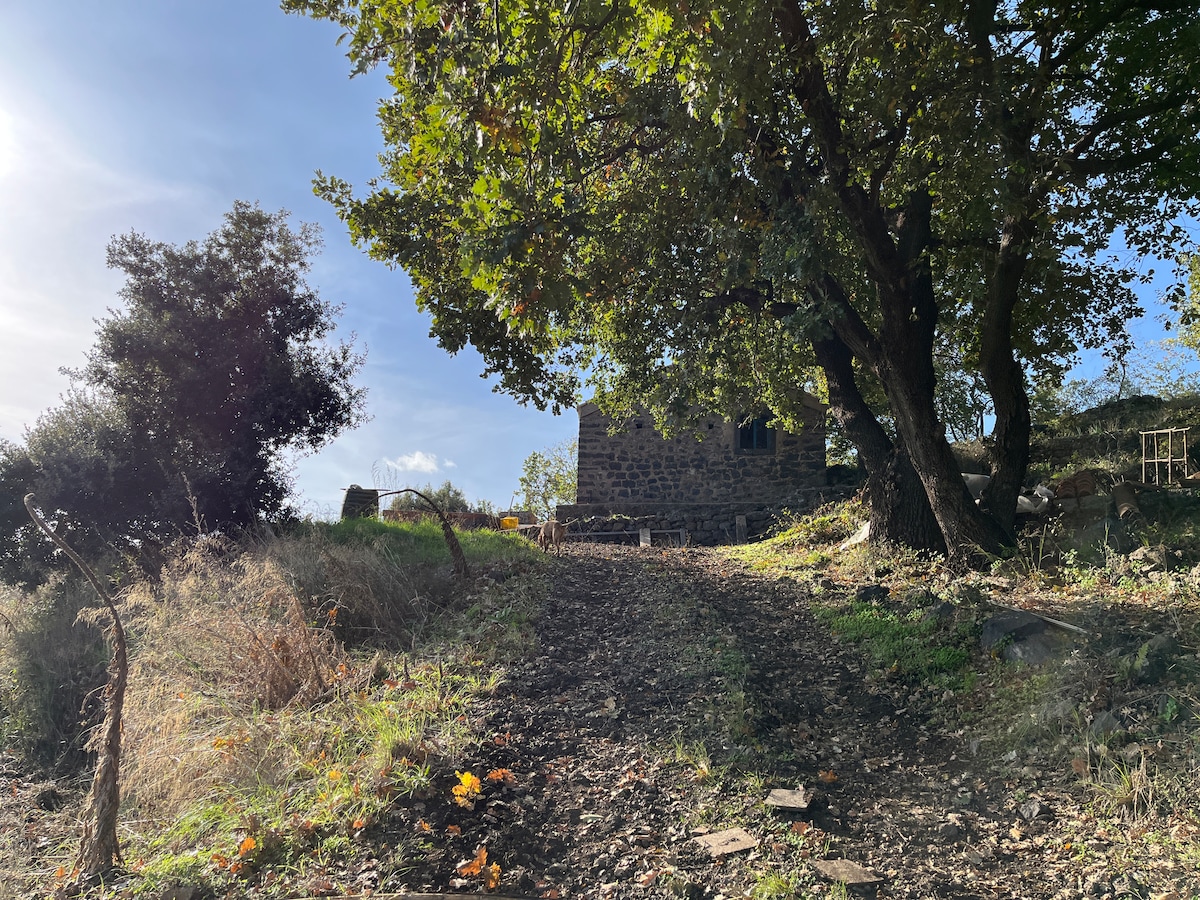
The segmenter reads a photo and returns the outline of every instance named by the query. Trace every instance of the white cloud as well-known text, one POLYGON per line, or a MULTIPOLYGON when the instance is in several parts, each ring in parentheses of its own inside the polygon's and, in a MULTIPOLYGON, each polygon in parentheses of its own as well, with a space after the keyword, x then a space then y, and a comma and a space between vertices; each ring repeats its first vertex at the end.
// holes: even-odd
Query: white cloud
MULTIPOLYGON (((437 473, 441 467, 437 456, 423 451, 416 451, 410 454, 403 455, 391 460, 387 460, 387 465, 399 471, 408 472, 437 473)), ((453 462, 445 462, 446 466, 453 467, 453 462)))

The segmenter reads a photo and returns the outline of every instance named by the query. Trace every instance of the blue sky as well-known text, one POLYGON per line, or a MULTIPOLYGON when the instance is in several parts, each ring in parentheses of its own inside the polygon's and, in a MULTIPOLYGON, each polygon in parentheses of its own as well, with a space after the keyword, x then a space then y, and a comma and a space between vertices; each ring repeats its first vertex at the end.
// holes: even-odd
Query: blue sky
POLYGON ((371 483, 375 469, 394 485, 454 482, 471 498, 508 504, 526 455, 576 435, 575 413, 554 417, 492 392, 472 351, 451 358, 428 337, 428 322, 415 309, 408 279, 354 249, 329 206, 312 195, 311 178, 318 168, 361 185, 378 171, 377 156, 382 147, 374 112, 387 87, 379 75, 351 79, 335 26, 281 13, 273 0, 64 0, 42 3, 0 1, 0 438, 16 441, 69 386, 59 367, 80 367, 93 340, 95 320, 116 304, 121 277, 104 266, 105 248, 111 236, 132 231, 177 244, 210 233, 237 198, 323 226, 326 245, 309 280, 328 301, 345 304, 340 330, 356 332, 369 357, 361 376, 373 420, 299 463, 296 473, 302 508, 317 515, 336 514, 346 485, 371 483))

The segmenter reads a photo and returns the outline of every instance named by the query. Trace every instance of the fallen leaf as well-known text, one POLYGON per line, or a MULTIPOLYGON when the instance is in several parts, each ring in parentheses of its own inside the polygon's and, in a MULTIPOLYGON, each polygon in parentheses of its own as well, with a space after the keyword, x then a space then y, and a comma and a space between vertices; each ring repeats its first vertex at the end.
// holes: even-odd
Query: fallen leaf
POLYGON ((464 807, 473 808, 473 801, 481 795, 481 783, 477 776, 469 772, 455 772, 461 783, 452 787, 452 793, 456 804, 464 807))
POLYGON ((499 885, 501 877, 501 868, 498 864, 494 863, 484 868, 483 874, 483 882, 485 890, 493 890, 499 885))
POLYGON ((460 826, 456 825, 449 825, 446 830, 448 834, 455 836, 459 836, 462 832, 460 826))
POLYGON ((458 874, 462 876, 477 876, 481 874, 487 860, 487 849, 482 846, 478 848, 476 856, 471 860, 466 860, 459 863, 456 867, 458 874))
POLYGON ((243 857, 255 849, 257 845, 256 839, 248 835, 238 846, 238 853, 239 857, 243 857))
POLYGON ((822 782, 827 784, 836 782, 839 780, 837 774, 831 769, 827 770, 821 770, 818 775, 818 779, 822 782))

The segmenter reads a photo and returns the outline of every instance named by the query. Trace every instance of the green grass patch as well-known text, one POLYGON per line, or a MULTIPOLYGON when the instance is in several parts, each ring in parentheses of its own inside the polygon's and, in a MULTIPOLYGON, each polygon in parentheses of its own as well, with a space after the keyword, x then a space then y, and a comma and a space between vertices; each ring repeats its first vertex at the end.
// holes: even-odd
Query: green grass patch
POLYGON ((857 644, 877 666, 901 677, 917 679, 964 673, 972 659, 972 645, 977 641, 978 633, 974 626, 944 621, 929 614, 928 608, 900 609, 863 601, 854 601, 848 604, 815 604, 813 613, 839 638, 857 644))

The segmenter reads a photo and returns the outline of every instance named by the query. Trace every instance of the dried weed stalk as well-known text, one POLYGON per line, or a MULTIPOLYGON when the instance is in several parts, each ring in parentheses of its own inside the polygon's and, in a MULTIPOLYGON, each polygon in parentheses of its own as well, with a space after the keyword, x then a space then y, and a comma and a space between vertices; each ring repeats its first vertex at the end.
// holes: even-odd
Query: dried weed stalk
POLYGON ((83 834, 75 868, 80 884, 122 862, 116 827, 120 804, 119 772, 121 755, 122 718, 128 677, 128 668, 126 636, 117 608, 93 571, 62 537, 55 533, 34 507, 35 494, 29 493, 24 498, 24 504, 30 516, 42 532, 65 553, 86 577, 105 605, 111 617, 112 656, 108 670, 108 679, 105 689, 105 718, 89 743, 89 748, 98 754, 90 793, 86 802, 83 834))

